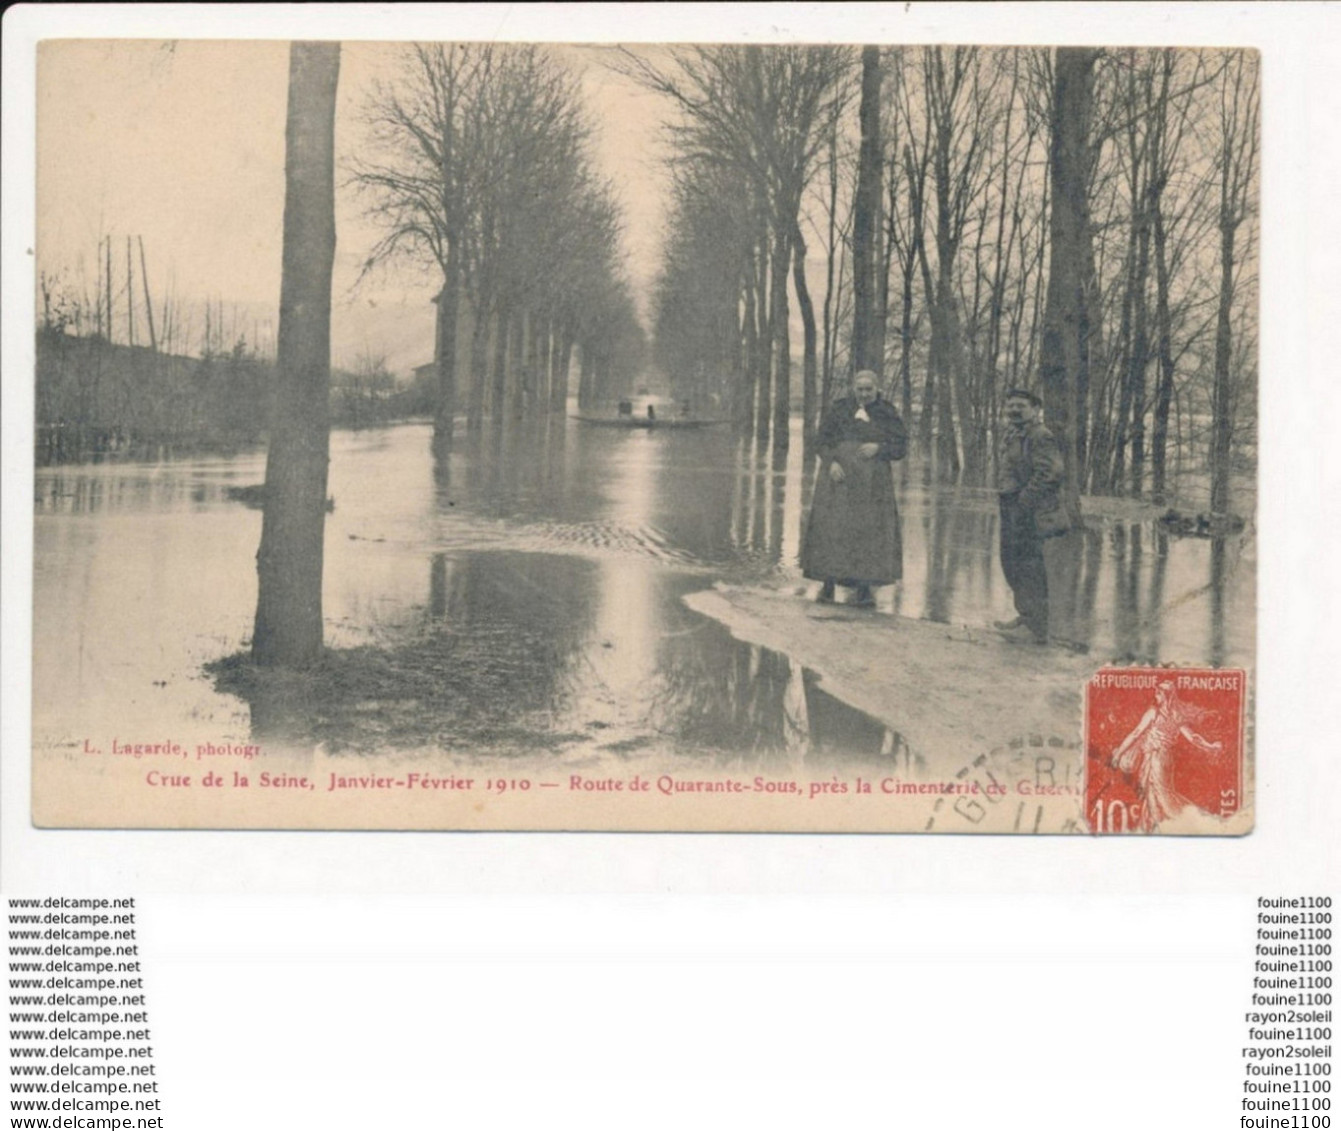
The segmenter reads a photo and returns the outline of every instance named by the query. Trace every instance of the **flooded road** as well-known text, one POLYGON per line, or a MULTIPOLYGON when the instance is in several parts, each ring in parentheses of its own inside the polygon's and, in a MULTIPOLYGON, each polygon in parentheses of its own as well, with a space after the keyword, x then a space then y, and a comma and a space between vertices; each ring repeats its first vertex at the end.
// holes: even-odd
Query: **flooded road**
MULTIPOLYGON (((786 655, 738 641, 719 623, 688 610, 683 597, 722 582, 795 593, 803 586, 797 562, 804 509, 809 501, 798 436, 784 467, 759 458, 726 427, 654 431, 601 428, 562 418, 522 422, 474 442, 461 434, 448 467, 433 465, 427 424, 333 435, 324 596, 328 644, 377 664, 378 688, 401 687, 393 703, 353 678, 339 712, 318 717, 300 695, 280 692, 248 702, 217 690, 202 666, 246 647, 253 613, 260 516, 233 493, 263 480, 264 453, 38 469, 36 482, 35 745, 49 757, 71 756, 88 734, 152 741, 161 733, 241 742, 276 735, 339 752, 448 750, 482 756, 544 753, 574 767, 662 754, 713 767, 871 765, 912 758, 895 729, 855 709, 786 655)), ((1077 625, 1096 660, 1251 662, 1253 571, 1246 540, 1169 537, 1153 521, 1090 520, 1079 564, 1077 625)), ((990 491, 930 486, 914 466, 896 469, 904 537, 904 581, 879 593, 879 615, 980 627, 1014 612, 995 557, 996 509, 990 491)))

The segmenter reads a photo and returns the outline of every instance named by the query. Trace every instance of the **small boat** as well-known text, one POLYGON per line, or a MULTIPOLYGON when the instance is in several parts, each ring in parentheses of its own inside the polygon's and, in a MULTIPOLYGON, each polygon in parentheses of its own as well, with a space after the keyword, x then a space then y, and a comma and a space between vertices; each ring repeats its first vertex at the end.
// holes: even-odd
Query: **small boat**
POLYGON ((701 428, 728 423, 721 419, 653 417, 629 415, 613 416, 593 416, 580 414, 575 418, 584 423, 605 426, 661 430, 670 429, 701 428))

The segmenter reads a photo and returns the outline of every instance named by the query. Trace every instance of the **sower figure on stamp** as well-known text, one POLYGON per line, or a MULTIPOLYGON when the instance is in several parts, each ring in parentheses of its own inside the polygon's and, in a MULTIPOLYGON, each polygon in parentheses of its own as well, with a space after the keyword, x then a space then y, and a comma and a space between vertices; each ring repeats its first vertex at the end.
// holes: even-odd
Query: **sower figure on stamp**
POLYGON ((1173 681, 1161 681, 1156 688, 1155 703, 1111 755, 1110 764, 1133 779, 1141 804, 1140 827, 1147 832, 1153 831, 1162 823, 1176 816, 1193 802, 1179 793, 1173 782, 1176 741, 1181 738, 1206 755, 1217 756, 1223 752, 1223 743, 1210 741, 1192 728, 1213 713, 1179 699, 1173 681))
POLYGON ((800 557, 805 577, 823 582, 817 600, 826 603, 834 601, 836 583, 854 589, 853 605, 873 607, 872 587, 894 583, 902 577, 901 533, 890 464, 906 455, 907 431, 895 407, 879 395, 874 371, 864 370, 855 374, 852 394, 836 400, 823 417, 816 438, 819 463, 814 495, 800 557))
POLYGON ((1000 507, 1000 554, 1003 573, 1013 593, 1017 616, 1009 621, 995 623, 997 628, 1010 635, 1040 644, 1048 643, 1048 588, 1043 549, 1043 539, 1065 533, 1069 526, 1060 495, 1065 465, 1057 439, 1040 421, 1042 402, 1036 394, 1020 388, 1007 391, 1004 409, 1006 424, 998 464, 998 484, 1000 507))

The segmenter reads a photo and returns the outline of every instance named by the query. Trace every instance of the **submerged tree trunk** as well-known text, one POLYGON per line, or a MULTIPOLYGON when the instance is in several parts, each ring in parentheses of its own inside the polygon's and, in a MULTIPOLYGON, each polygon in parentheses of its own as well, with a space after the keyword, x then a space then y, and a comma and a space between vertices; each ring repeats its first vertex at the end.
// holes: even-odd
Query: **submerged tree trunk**
POLYGON ((457 330, 459 309, 460 273, 459 256, 453 248, 449 253, 443 288, 437 298, 437 332, 435 336, 436 351, 437 399, 434 426, 433 449, 436 455, 450 455, 456 410, 456 376, 457 330))
POLYGON ((561 325, 557 319, 552 319, 550 324, 549 343, 549 354, 547 364, 549 375, 548 396, 548 409, 551 413, 564 411, 567 394, 566 383, 561 372, 562 362, 562 340, 561 325))
POLYGON ((487 397, 488 377, 489 305, 486 299, 478 294, 472 297, 472 326, 470 360, 471 379, 467 418, 467 429, 472 432, 478 432, 482 427, 487 397))
POLYGON ((525 372, 524 345, 527 313, 519 303, 515 308, 509 323, 509 333, 507 337, 507 363, 506 370, 508 383, 507 392, 510 416, 514 419, 519 419, 527 408, 528 388, 525 372))
POLYGON ((589 342, 584 340, 579 347, 580 355, 578 400, 579 408, 585 409, 591 406, 593 395, 592 391, 595 379, 593 360, 589 342))
POLYGON ((743 432, 748 432, 752 426, 755 400, 755 377, 757 366, 757 353, 759 348, 753 283, 748 280, 744 287, 743 313, 742 317, 744 342, 743 363, 739 375, 734 406, 734 418, 737 428, 743 432))
POLYGON ((1075 526, 1070 534, 1047 541, 1044 554, 1048 581, 1050 633, 1064 640, 1075 640, 1079 634, 1077 601, 1081 545, 1079 492, 1080 450, 1078 432, 1083 426, 1091 341, 1089 297, 1093 268, 1093 254, 1089 199, 1090 175, 1090 124, 1096 51, 1059 47, 1055 53, 1050 129, 1049 177, 1051 206, 1049 217, 1050 260, 1040 356, 1040 372, 1047 424, 1059 442, 1065 465, 1060 497, 1075 526))
POLYGON ((261 665, 307 666, 319 658, 323 640, 321 592, 329 436, 331 282, 336 239, 334 209, 334 124, 340 48, 336 43, 296 43, 291 46, 286 134, 286 179, 276 391, 265 482, 265 504, 258 556, 258 600, 252 643, 253 658, 261 665))
POLYGON ((495 424, 502 421, 505 414, 505 400, 507 388, 507 351, 510 323, 510 318, 502 300, 498 299, 495 303, 493 354, 491 370, 491 385, 490 414, 495 424))
POLYGON ((755 427, 756 437, 761 445, 768 441, 772 424, 771 372, 775 328, 770 316, 771 310, 766 292, 767 266, 768 257, 766 232, 760 238, 755 264, 757 296, 755 306, 758 329, 753 379, 755 394, 755 427))
POLYGON ((574 343, 572 333, 565 324, 554 334, 554 344, 556 352, 554 360, 554 369, 551 390, 551 411, 562 414, 566 411, 569 394, 569 381, 571 358, 574 343))

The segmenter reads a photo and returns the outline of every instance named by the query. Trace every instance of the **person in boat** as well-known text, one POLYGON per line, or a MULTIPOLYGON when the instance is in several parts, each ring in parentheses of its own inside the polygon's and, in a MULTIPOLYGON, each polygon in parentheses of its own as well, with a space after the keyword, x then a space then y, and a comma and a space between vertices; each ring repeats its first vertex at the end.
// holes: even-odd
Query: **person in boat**
POLYGON ((633 406, 631 401, 627 399, 623 399, 618 402, 618 415, 621 417, 632 417, 633 411, 633 406))
POLYGON ((906 455, 907 431, 898 411, 878 391, 876 373, 865 369, 855 374, 851 393, 835 401, 824 414, 816 438, 819 463, 812 504, 803 539, 801 562, 805 578, 822 582, 817 599, 823 603, 833 603, 837 584, 853 590, 851 602, 860 607, 874 606, 873 587, 896 583, 902 576, 901 534, 891 464, 906 455))

